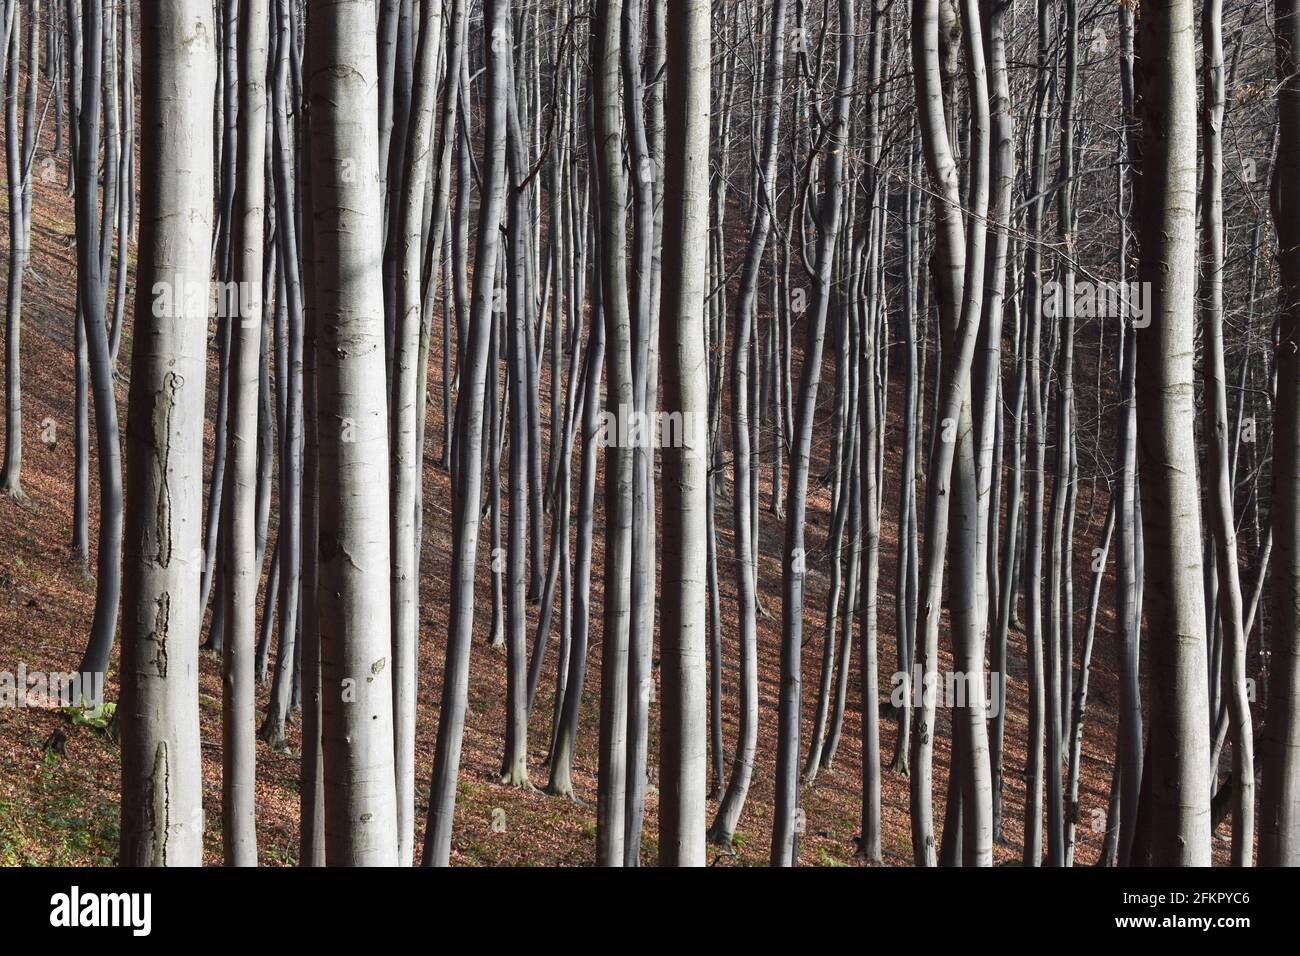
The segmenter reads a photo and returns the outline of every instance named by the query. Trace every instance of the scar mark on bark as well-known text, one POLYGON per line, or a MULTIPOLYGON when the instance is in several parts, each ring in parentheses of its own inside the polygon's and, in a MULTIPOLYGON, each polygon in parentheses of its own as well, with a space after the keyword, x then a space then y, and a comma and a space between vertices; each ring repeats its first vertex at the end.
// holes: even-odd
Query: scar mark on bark
POLYGON ((156 509, 155 531, 157 548, 157 561, 160 567, 168 568, 172 555, 173 546, 171 523, 172 504, 169 476, 169 462, 171 447, 171 426, 177 395, 184 382, 183 377, 169 371, 164 377, 162 387, 154 397, 152 416, 153 441, 152 445, 158 471, 159 488, 156 509))
POLYGON ((145 807, 147 832, 149 833, 151 866, 166 866, 170 828, 170 786, 167 741, 160 741, 156 749, 153 769, 148 779, 148 796, 145 807))
POLYGON ((158 677, 163 678, 167 677, 168 653, 167 644, 170 613, 170 592, 163 591, 155 601, 156 605, 154 628, 147 638, 156 644, 155 656, 152 661, 155 665, 158 677))

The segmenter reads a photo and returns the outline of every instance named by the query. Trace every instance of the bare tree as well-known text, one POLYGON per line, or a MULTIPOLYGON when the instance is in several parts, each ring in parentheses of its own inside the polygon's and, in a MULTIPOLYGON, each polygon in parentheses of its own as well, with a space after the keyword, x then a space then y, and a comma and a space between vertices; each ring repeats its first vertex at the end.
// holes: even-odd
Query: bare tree
POLYGON ((312 6, 309 24, 313 244, 316 274, 337 277, 316 291, 320 474, 319 609, 326 860, 332 865, 396 865, 398 850, 393 731, 387 410, 383 392, 384 362, 381 210, 374 117, 377 68, 373 4, 362 0, 329 0, 312 6))
POLYGON ((757 198, 736 305, 736 326, 730 359, 734 465, 733 519, 740 642, 740 737, 728 784, 710 831, 712 841, 730 847, 750 787, 758 732, 758 674, 756 568, 752 555, 757 530, 752 519, 748 382, 749 352, 759 268, 770 229, 775 200, 781 110, 780 93, 784 68, 786 23, 786 0, 774 0, 770 11, 769 44, 764 81, 765 114, 763 123, 761 152, 756 162, 757 198))
POLYGON ((1138 45, 1144 66, 1139 73, 1138 106, 1143 126, 1139 228, 1141 278, 1149 295, 1151 327, 1137 332, 1137 402, 1143 535, 1150 544, 1145 561, 1144 608, 1149 636, 1150 686, 1150 731, 1144 816, 1149 831, 1150 861, 1155 865, 1208 865, 1210 861, 1209 715, 1208 710, 1204 587, 1199 492, 1195 467, 1193 374, 1196 258, 1194 197, 1196 188, 1196 94, 1192 0, 1145 3, 1138 21, 1138 45))
POLYGON ((1273 604, 1267 710, 1261 740, 1262 775, 1259 812, 1260 864, 1267 866, 1300 866, 1300 679, 1300 623, 1296 597, 1300 573, 1300 510, 1297 489, 1300 478, 1300 368, 1296 351, 1300 336, 1300 242, 1297 188, 1300 161, 1300 2, 1280 0, 1274 5, 1279 109, 1276 162, 1273 174, 1272 209, 1278 244, 1280 291, 1278 307, 1279 339, 1276 369, 1277 395, 1274 407, 1273 500, 1278 504, 1274 519, 1278 558, 1273 575, 1273 604))
POLYGON ((448 865, 461 746, 467 702, 469 665, 475 607, 474 585, 483 483, 482 468, 485 388, 489 387, 488 354, 494 310, 500 224, 505 202, 505 178, 510 4, 508 0, 493 0, 486 9, 484 36, 488 89, 477 240, 472 309, 461 369, 461 394, 456 407, 456 449, 453 458, 455 497, 449 634, 423 864, 448 865))
POLYGON ((6 10, 6 51, 11 53, 5 89, 5 127, 10 237, 6 308, 5 427, 3 464, 0 468, 0 493, 21 501, 25 496, 21 486, 22 442, 21 337, 24 275, 30 260, 32 187, 36 141, 36 106, 39 63, 41 12, 40 0, 29 3, 28 56, 20 135, 18 125, 18 99, 22 26, 21 4, 6 10))
POLYGON ((711 92, 710 11, 708 0, 692 0, 676 10, 668 26, 665 104, 665 136, 664 295, 666 315, 660 326, 660 350, 664 357, 663 420, 681 422, 679 434, 669 437, 664 453, 664 537, 662 578, 661 671, 664 685, 660 750, 660 864, 701 866, 705 863, 706 725, 705 625, 707 433, 703 425, 707 400, 707 372, 703 322, 707 266, 709 111, 711 92))
POLYGON ((600 191, 599 215, 602 312, 605 325, 608 405, 613 407, 616 435, 606 435, 604 457, 606 532, 604 591, 604 634, 601 655, 601 691, 597 821, 597 864, 617 867, 624 862, 626 799, 628 660, 632 542, 633 449, 622 437, 634 408, 632 345, 625 249, 626 214, 625 209, 626 181, 623 166, 623 140, 619 106, 620 20, 623 0, 599 0, 593 30, 596 157, 600 191))
MULTIPOLYGON (((143 114, 139 262, 129 401, 127 551, 121 657, 122 813, 120 861, 125 865, 201 865, 204 833, 198 699, 198 651, 202 611, 200 603, 202 485, 208 283, 213 209, 212 125, 209 115, 217 69, 212 5, 204 0, 182 0, 167 4, 145 4, 141 9, 143 114)), ((83 145, 95 141, 83 126, 83 145)))
POLYGON ((240 111, 245 127, 239 141, 234 249, 236 259, 234 275, 238 290, 234 311, 224 317, 232 332, 228 458, 223 519, 228 523, 224 534, 225 632, 222 659, 223 681, 223 843, 225 864, 236 866, 256 865, 255 794, 256 755, 254 659, 260 565, 256 563, 256 496, 259 359, 261 355, 262 280, 265 202, 266 84, 270 6, 266 0, 242 0, 240 12, 240 111))
POLYGON ((418 381, 422 306, 422 238, 426 180, 432 147, 437 63, 442 47, 442 6, 440 0, 431 0, 421 5, 410 122, 405 143, 402 201, 399 210, 402 251, 399 273, 392 403, 392 574, 395 756, 399 827, 399 863, 409 865, 413 856, 415 821, 415 730, 419 620, 419 555, 417 543, 417 487, 420 482, 418 409, 423 400, 418 381))

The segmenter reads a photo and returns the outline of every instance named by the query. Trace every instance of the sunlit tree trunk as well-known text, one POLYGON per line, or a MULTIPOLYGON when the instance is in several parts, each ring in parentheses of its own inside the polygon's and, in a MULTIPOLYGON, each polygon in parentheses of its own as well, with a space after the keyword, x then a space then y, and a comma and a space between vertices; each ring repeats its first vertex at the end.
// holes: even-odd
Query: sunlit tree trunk
POLYGON ((667 421, 681 420, 678 436, 665 435, 663 490, 663 569, 660 584, 663 699, 661 710, 659 797, 660 818, 659 849, 661 865, 703 866, 705 862, 705 800, 707 780, 706 705, 706 522, 707 443, 706 416, 708 385, 703 321, 707 276, 707 253, 710 91, 711 84, 710 5, 706 0, 689 0, 675 6, 668 26, 665 107, 664 315, 660 325, 660 351, 664 358, 663 411, 667 421))
POLYGON ((256 563, 256 496, 259 369, 262 334, 262 287, 265 202, 266 84, 270 4, 264 0, 241 0, 239 109, 245 125, 239 143, 234 231, 235 281, 239 290, 235 307, 225 319, 232 324, 232 339, 228 429, 229 439, 224 508, 225 614, 222 661, 223 681, 223 732, 222 821, 225 864, 235 866, 256 865, 255 794, 256 751, 254 658, 257 624, 257 595, 262 570, 256 563))
POLYGON ((315 275, 336 277, 317 290, 317 315, 320 489, 319 604, 326 859, 330 865, 396 865, 398 846, 393 747, 387 406, 385 400, 381 203, 375 127, 376 52, 373 4, 364 0, 329 0, 312 5, 307 33, 312 69, 308 87, 311 116, 312 210, 315 275))
POLYGON ((143 116, 139 261, 129 403, 127 550, 121 659, 122 809, 120 862, 124 865, 201 865, 204 843, 198 692, 202 491, 208 289, 213 215, 212 104, 217 69, 212 5, 206 0, 181 0, 141 6, 143 116), (198 296, 181 294, 197 286, 198 296))
POLYGON ((1150 683, 1149 812, 1143 811, 1149 831, 1152 865, 1208 865, 1210 861, 1209 715, 1208 711, 1202 535, 1194 438, 1195 418, 1193 379, 1196 251, 1196 94, 1192 0, 1154 0, 1144 4, 1138 18, 1139 112, 1143 123, 1142 184, 1139 196, 1141 278, 1148 293, 1150 327, 1137 331, 1137 407, 1143 530, 1146 543, 1144 603, 1149 639, 1150 683))

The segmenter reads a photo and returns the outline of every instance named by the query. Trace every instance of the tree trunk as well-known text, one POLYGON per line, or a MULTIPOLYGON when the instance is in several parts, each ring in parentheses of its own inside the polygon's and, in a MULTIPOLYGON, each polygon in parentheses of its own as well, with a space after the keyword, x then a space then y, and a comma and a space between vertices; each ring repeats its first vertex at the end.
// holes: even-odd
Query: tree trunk
POLYGON ((845 145, 847 141, 855 70, 855 13, 853 0, 839 0, 839 58, 832 119, 824 134, 828 137, 817 218, 820 228, 816 249, 812 313, 808 318, 798 401, 793 429, 782 572, 781 684, 778 719, 776 793, 770 861, 772 866, 794 866, 803 819, 799 804, 799 746, 802 703, 801 670, 804 582, 806 568, 805 527, 813 422, 819 384, 836 246, 840 228, 845 145))
POLYGON ((1261 742, 1262 777, 1260 795, 1260 864, 1267 866, 1300 866, 1300 601, 1300 354, 1300 193, 1300 76, 1300 1, 1280 0, 1275 5, 1276 56, 1279 81, 1279 124, 1277 158, 1273 175, 1272 208, 1278 243, 1280 283, 1276 372, 1277 396, 1274 405, 1273 499, 1277 557, 1273 577, 1273 618, 1269 641, 1268 701, 1261 742))
POLYGON ((449 632, 423 864, 448 866, 464 718, 467 705, 469 663, 476 601, 474 586, 483 484, 482 447, 485 390, 489 385, 488 355, 493 317, 500 225, 505 202, 506 120, 509 74, 509 0, 491 0, 486 9, 484 37, 488 87, 484 134, 484 148, 472 309, 461 367, 461 393, 457 402, 456 447, 453 463, 455 482, 449 632))
POLYGON ((396 865, 398 849, 393 745, 387 411, 382 389, 384 377, 381 202, 374 117, 377 68, 373 4, 362 0, 335 0, 312 8, 309 30, 313 242, 316 275, 337 277, 317 290, 320 485, 319 602, 326 859, 330 865, 396 865))
MULTIPOLYGON (((208 289, 213 207, 212 127, 209 116, 217 71, 212 6, 205 0, 142 6, 142 195, 138 277, 129 404, 127 551, 121 660, 122 808, 120 862, 124 865, 201 865, 204 842, 198 696, 198 654, 202 609, 200 605, 202 482, 207 319, 207 295, 185 296, 190 288, 208 289)), ((95 143, 94 130, 83 127, 82 144, 95 143)))
POLYGON ((597 864, 616 867, 624 862, 626 799, 628 659, 632 541, 633 448, 622 438, 634 406, 631 333, 625 251, 626 199, 619 90, 620 22, 623 0, 599 0, 593 31, 596 155, 600 188, 601 278, 602 308, 608 351, 608 404, 613 406, 614 435, 604 434, 604 469, 606 534, 597 815, 597 864))
POLYGON ((222 659, 223 681, 223 736, 222 810, 224 863, 231 866, 256 866, 257 860, 255 817, 256 736, 254 659, 257 623, 257 594, 262 570, 256 563, 256 512, 258 387, 261 344, 263 249, 265 204, 266 84, 270 4, 265 0, 241 0, 239 112, 245 123, 239 142, 234 233, 236 308, 225 317, 232 329, 228 459, 225 486, 224 578, 226 611, 222 659))
POLYGON ((423 301, 421 282, 422 226, 426 177, 430 164, 436 88, 436 65, 442 48, 442 0, 427 0, 421 6, 410 120, 405 141, 403 184, 400 206, 389 213, 400 218, 401 255, 397 275, 397 308, 394 344, 392 411, 392 617, 395 757, 398 817, 399 863, 404 866, 413 861, 415 824, 415 736, 419 626, 419 552, 417 544, 417 490, 424 474, 418 455, 420 318, 423 301))
POLYGON ((663 420, 681 422, 676 442, 665 434, 663 489, 664 532, 663 567, 660 587, 663 697, 661 710, 659 864, 701 867, 705 862, 705 802, 707 779, 705 630, 707 433, 705 426, 708 390, 703 322, 707 269, 709 118, 711 77, 710 6, 707 0, 692 0, 676 8, 668 29, 665 104, 665 126, 664 301, 666 315, 660 325, 660 350, 664 357, 663 420))
POLYGON ((1144 4, 1139 21, 1139 110, 1143 123, 1140 207, 1140 276, 1148 295, 1150 326, 1137 332, 1137 408, 1144 539, 1153 546, 1146 552, 1144 584, 1150 666, 1149 814, 1151 864, 1156 865, 1210 865, 1209 733, 1201 524, 1194 438, 1195 417, 1193 376, 1196 248, 1195 242, 1196 96, 1192 0, 1161 0, 1144 4))

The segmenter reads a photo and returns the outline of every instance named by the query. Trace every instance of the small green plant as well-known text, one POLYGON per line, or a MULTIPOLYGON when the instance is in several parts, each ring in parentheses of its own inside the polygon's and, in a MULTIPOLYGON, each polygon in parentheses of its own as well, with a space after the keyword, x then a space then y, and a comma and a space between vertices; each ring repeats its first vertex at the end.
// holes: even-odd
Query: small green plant
POLYGON ((831 856, 824 848, 819 848, 819 861, 821 866, 834 868, 837 867, 848 867, 847 863, 831 856))
POLYGON ((102 701, 91 708, 78 707, 64 708, 70 714, 72 722, 75 726, 85 726, 106 732, 116 711, 116 703, 109 701, 102 701))

